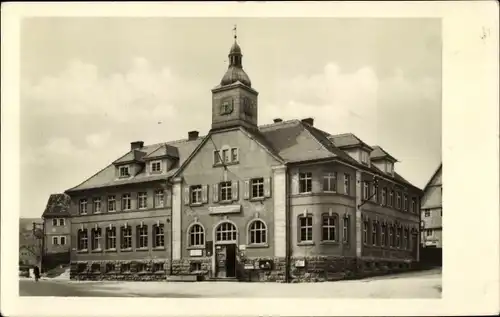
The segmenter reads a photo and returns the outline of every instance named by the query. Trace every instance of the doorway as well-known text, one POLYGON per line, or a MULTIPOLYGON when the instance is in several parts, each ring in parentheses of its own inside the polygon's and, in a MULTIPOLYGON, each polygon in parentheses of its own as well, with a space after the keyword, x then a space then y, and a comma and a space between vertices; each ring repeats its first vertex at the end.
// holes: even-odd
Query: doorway
POLYGON ((215 256, 216 254, 216 267, 217 271, 216 274, 217 278, 232 278, 236 277, 236 244, 225 244, 223 245, 217 245, 215 249, 216 249, 215 256))

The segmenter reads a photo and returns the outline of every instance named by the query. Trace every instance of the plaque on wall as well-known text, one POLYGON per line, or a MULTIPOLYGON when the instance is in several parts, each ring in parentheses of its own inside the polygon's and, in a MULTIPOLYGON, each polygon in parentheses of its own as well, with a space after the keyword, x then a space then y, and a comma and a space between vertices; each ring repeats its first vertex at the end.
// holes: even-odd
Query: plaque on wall
POLYGON ((190 250, 190 256, 194 257, 195 256, 202 256, 203 254, 203 250, 199 249, 193 249, 195 250, 190 250))
POLYGON ((239 250, 243 251, 246 250, 246 245, 239 245, 239 250))
POLYGON ((300 268, 305 267, 305 260, 296 260, 295 263, 295 267, 299 267, 300 268))

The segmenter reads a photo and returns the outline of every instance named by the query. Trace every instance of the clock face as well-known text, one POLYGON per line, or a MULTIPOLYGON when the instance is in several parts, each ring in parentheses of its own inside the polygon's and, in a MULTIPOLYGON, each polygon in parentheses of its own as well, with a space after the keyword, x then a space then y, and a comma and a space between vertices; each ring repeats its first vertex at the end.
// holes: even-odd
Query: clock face
POLYGON ((227 115, 232 113, 233 111, 233 100, 231 99, 226 99, 221 102, 220 111, 221 115, 227 115))

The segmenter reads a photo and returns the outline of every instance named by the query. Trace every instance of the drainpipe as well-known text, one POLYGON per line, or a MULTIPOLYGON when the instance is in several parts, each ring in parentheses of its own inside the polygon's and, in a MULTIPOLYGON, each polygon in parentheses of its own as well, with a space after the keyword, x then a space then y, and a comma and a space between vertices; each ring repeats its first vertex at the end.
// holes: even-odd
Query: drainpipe
POLYGON ((291 194, 290 191, 291 187, 290 183, 291 179, 289 166, 287 166, 285 176, 286 200, 285 208, 286 226, 286 262, 285 269, 286 267, 285 276, 285 282, 290 284, 290 274, 291 262, 290 264, 291 259, 290 255, 291 249, 291 243, 290 245, 291 238, 290 229, 291 231, 290 218, 290 198, 291 194))
POLYGON ((169 242, 170 246, 169 267, 169 275, 171 276, 173 272, 172 267, 173 259, 172 261, 173 253, 173 233, 172 228, 173 224, 172 220, 173 212, 172 214, 173 204, 173 190, 172 185, 171 183, 167 181, 167 191, 170 191, 169 197, 170 201, 169 206, 170 204, 170 218, 166 219, 169 224, 169 242))

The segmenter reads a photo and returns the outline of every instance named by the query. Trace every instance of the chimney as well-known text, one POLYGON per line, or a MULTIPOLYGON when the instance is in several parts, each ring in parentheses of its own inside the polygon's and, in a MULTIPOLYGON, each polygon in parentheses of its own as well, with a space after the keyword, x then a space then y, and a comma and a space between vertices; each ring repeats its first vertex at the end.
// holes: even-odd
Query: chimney
POLYGON ((131 142, 131 150, 137 150, 143 147, 144 146, 144 142, 142 141, 134 141, 136 142, 131 142))
POLYGON ((197 131, 189 131, 188 134, 188 140, 194 140, 198 138, 199 134, 199 132, 197 131))
POLYGON ((279 123, 283 121, 281 118, 276 118, 274 119, 273 120, 274 123, 279 123))
POLYGON ((315 125, 314 124, 314 119, 309 117, 310 118, 306 118, 301 120, 302 122, 307 124, 311 126, 315 125))

